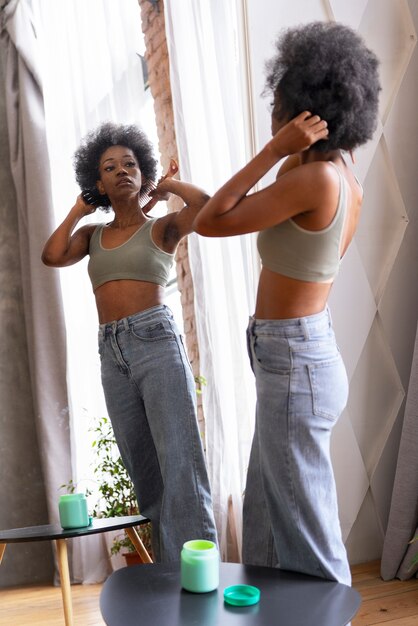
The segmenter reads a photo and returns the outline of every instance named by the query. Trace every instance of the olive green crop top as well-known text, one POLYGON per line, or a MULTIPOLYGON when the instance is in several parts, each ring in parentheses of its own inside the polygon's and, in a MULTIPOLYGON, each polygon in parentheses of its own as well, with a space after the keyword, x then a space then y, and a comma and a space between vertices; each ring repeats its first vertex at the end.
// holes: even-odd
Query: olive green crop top
POLYGON ((147 220, 125 243, 113 248, 104 248, 101 242, 104 225, 98 225, 93 232, 90 241, 88 271, 94 291, 103 284, 109 281, 127 279, 151 282, 166 287, 170 270, 173 263, 174 255, 161 250, 152 240, 152 227, 157 218, 147 220))
POLYGON ((332 222, 325 228, 318 231, 313 231, 302 228, 292 218, 260 232, 257 239, 257 245, 263 266, 272 271, 293 278, 310 282, 332 282, 338 273, 342 254, 341 247, 347 210, 348 191, 347 189, 348 183, 334 163, 330 162, 337 170, 340 180, 340 190, 338 204, 332 222))

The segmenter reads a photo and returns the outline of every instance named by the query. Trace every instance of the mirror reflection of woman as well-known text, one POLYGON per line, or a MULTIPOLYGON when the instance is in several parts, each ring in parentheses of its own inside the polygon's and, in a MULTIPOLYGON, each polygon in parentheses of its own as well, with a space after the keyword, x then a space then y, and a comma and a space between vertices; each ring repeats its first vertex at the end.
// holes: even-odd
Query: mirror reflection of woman
MULTIPOLYGON (((68 214, 46 243, 42 255, 43 262, 52 267, 70 266, 89 254, 88 269, 96 301, 99 320, 99 346, 102 380, 106 403, 121 456, 134 485, 141 513, 152 521, 152 538, 154 561, 178 561, 183 542, 196 537, 217 542, 210 490, 196 414, 196 386, 183 341, 170 310, 164 303, 164 292, 179 241, 191 232, 194 218, 208 197, 200 189, 172 178, 171 186, 187 205, 182 210, 157 218, 149 218, 141 208, 144 192, 155 186, 156 164, 151 145, 144 133, 134 125, 120 125, 107 122, 88 134, 75 154, 74 163, 77 182, 87 194, 81 193, 68 214), (108 224, 89 224, 76 228, 82 218, 96 211, 98 205, 105 210, 113 209, 114 217, 108 224), (89 204, 99 192, 96 205, 89 204)), ((163 195, 154 192, 153 199, 164 199, 163 195)))
POLYGON ((272 125, 273 137, 251 161, 217 191, 195 218, 194 227, 198 234, 214 237, 258 232, 258 247, 262 264, 254 316, 250 318, 247 334, 250 358, 256 381, 257 407, 255 431, 249 464, 244 503, 243 561, 248 564, 276 566, 350 584, 351 576, 338 518, 337 497, 330 455, 330 433, 347 402, 348 388, 346 372, 334 335, 327 300, 344 255, 357 229, 363 196, 362 188, 347 164, 345 154, 371 139, 376 126, 379 88, 376 58, 354 31, 342 25, 318 22, 288 30, 278 38, 276 55, 267 65, 267 87, 273 96, 272 125), (275 181, 260 191, 250 193, 255 184, 285 157, 275 181))

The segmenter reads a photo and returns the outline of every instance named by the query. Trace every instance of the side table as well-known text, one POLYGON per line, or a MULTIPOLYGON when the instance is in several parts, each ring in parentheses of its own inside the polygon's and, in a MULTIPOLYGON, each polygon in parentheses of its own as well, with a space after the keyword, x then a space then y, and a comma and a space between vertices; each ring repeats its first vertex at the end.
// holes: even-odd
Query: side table
POLYGON ((94 519, 88 527, 63 530, 59 524, 53 524, 19 528, 4 530, 0 530, 0 565, 2 560, 7 544, 12 543, 53 540, 56 545, 61 585, 65 622, 66 626, 73 626, 73 617, 71 595, 71 589, 66 540, 70 538, 122 529, 125 529, 140 556, 145 563, 153 563, 135 528, 150 521, 142 515, 129 516, 94 519))

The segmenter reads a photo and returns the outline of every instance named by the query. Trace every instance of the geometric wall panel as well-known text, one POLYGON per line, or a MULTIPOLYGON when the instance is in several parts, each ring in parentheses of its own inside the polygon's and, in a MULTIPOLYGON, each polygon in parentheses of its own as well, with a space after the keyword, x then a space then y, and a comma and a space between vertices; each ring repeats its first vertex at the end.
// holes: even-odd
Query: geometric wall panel
POLYGON ((380 114, 383 125, 396 97, 414 47, 416 43, 416 33, 411 15, 406 0, 373 0, 368 3, 359 28, 359 32, 366 37, 369 44, 376 53, 380 61, 380 73, 382 88, 382 93, 380 101, 380 114))
POLYGON ((329 0, 330 9, 332 12, 332 19, 335 21, 342 22, 347 25, 356 30, 358 30, 364 12, 368 4, 368 0, 350 0, 350 3, 345 0, 329 0))
POLYGON ((362 563, 366 561, 364 554, 370 554, 379 555, 382 551, 384 535, 376 512, 375 503, 370 490, 368 490, 358 514, 357 522, 347 538, 345 543, 350 563, 354 564, 358 563, 362 563))
POLYGON ((350 246, 344 258, 339 275, 332 288, 329 303, 338 344, 342 353, 347 371, 349 380, 351 380, 374 320, 376 313, 376 302, 362 264, 362 260, 355 241, 350 246))
POLYGON ((407 225, 406 210, 388 154, 383 135, 367 174, 365 185, 367 189, 364 199, 362 211, 356 237, 356 241, 362 260, 365 271, 378 304, 382 293, 400 247, 407 225))
POLYGON ((397 371, 377 317, 376 317, 355 372, 350 382, 351 388, 348 406, 351 421, 367 472, 370 480, 375 469, 397 416, 404 397, 404 392, 397 371))

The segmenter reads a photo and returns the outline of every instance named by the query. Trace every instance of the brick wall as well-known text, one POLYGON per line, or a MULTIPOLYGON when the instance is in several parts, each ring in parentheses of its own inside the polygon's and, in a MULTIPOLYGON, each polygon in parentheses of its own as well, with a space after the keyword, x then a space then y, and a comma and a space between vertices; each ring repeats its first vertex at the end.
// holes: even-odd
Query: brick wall
MULTIPOLYGON (((166 39, 163 0, 152 2, 148 0, 138 0, 141 12, 142 30, 144 34, 146 50, 145 56, 148 68, 148 77, 151 93, 153 97, 159 144, 160 159, 164 172, 168 167, 170 158, 178 159, 169 71, 169 59, 166 39)), ((189 263, 187 237, 181 241, 176 254, 176 267, 183 314, 184 329, 188 354, 195 376, 200 375, 199 358, 194 309, 194 294, 192 278, 189 263)), ((179 210, 184 205, 179 198, 172 197, 168 202, 169 211, 179 210)), ((204 432, 204 421, 200 398, 198 395, 199 420, 202 432, 204 432)))

